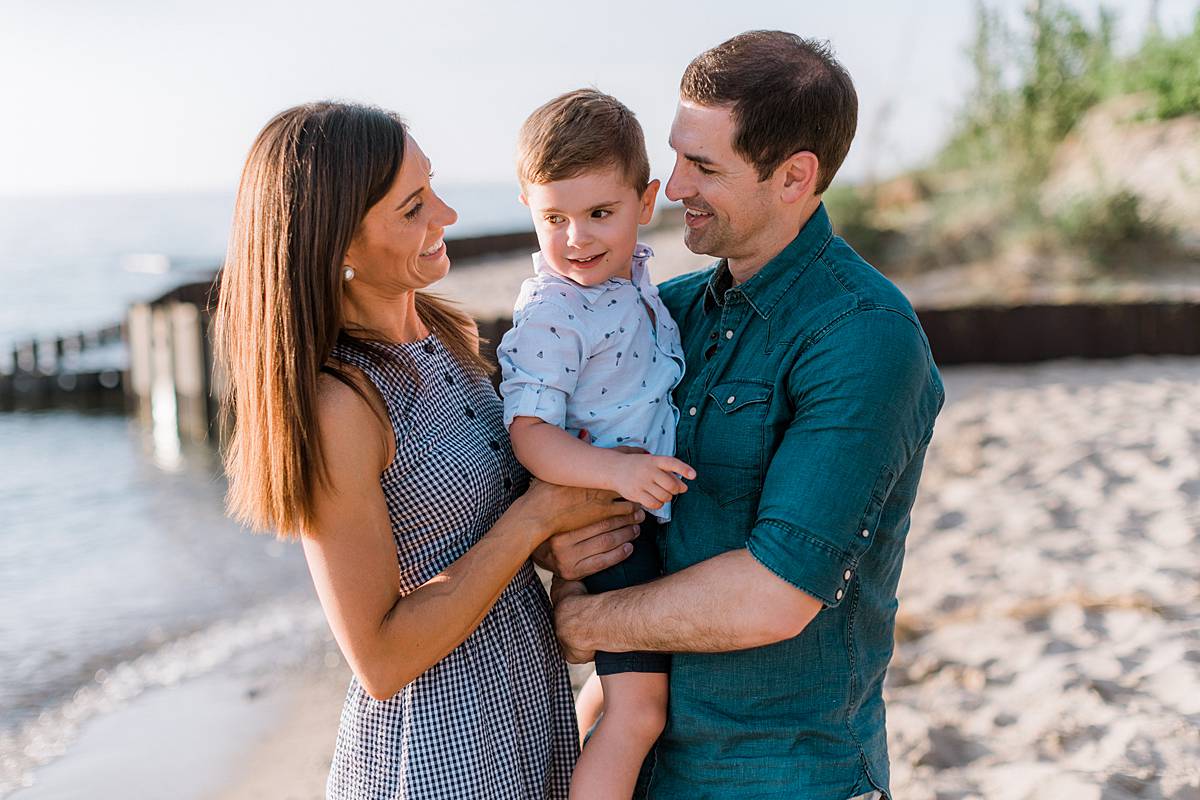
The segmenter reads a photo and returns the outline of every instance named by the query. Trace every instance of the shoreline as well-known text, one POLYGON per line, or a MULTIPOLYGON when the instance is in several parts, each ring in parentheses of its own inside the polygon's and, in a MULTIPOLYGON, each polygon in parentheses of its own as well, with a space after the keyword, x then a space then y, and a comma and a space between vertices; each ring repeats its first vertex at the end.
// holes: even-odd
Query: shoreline
MULTIPOLYGON (((1187 412, 1200 402, 1200 359, 1172 357, 994 367, 955 367, 945 370, 948 398, 926 466, 901 583, 896 652, 886 682, 894 793, 906 800, 1032 800, 1065 796, 1114 800, 1181 800, 1200 797, 1200 600, 1196 579, 1200 572, 1200 421, 1187 412)), ((179 800, 321 799, 349 673, 326 630, 293 663, 282 663, 273 639, 199 677, 150 691, 116 712, 89 721, 63 757, 34 772, 35 785, 12 794, 13 800, 50 800, 77 796, 82 785, 94 796, 170 797, 179 800)))

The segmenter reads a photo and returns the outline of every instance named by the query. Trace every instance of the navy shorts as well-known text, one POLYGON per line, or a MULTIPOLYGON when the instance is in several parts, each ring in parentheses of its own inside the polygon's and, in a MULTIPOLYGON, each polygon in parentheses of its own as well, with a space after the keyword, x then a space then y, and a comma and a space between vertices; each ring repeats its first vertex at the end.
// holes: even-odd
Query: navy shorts
MULTIPOLYGON (((641 533, 632 543, 634 548, 633 553, 622 562, 584 579, 584 583, 589 592, 594 594, 634 586, 657 578, 662 574, 658 548, 659 521, 647 512, 646 519, 640 524, 641 533)), ((668 653, 640 652, 627 652, 619 653, 597 652, 595 656, 596 673, 600 675, 629 672, 665 673, 669 671, 670 657, 668 653)))

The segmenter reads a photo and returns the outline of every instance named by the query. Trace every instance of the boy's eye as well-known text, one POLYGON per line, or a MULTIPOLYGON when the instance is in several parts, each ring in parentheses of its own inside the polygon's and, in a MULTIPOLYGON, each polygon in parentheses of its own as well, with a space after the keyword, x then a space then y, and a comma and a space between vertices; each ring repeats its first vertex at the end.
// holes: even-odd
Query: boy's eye
POLYGON ((606 209, 597 209, 592 212, 591 217, 598 219, 603 219, 611 215, 613 211, 606 209))
POLYGON ((545 219, 547 223, 554 224, 558 224, 562 223, 565 219, 560 215, 556 215, 552 214, 550 215, 546 215, 545 219))
POLYGON ((423 202, 417 202, 409 211, 404 214, 404 217, 409 220, 415 219, 418 214, 423 207, 423 202))

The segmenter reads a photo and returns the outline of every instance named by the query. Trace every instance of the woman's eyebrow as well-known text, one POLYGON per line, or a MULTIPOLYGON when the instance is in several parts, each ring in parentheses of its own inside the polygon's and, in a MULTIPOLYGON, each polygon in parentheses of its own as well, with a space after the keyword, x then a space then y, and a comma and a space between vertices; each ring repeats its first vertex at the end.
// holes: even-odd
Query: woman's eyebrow
POLYGON ((399 210, 405 206, 413 199, 419 195, 424 191, 424 187, 421 187, 403 199, 401 203, 396 206, 395 210, 399 210))

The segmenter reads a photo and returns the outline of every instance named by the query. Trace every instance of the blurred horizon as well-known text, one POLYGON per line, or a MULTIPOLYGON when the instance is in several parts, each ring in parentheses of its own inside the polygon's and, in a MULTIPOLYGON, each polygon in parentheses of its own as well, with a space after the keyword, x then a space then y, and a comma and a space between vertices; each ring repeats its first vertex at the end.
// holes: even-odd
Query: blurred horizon
MULTIPOLYGON (((517 130, 527 112, 559 92, 593 84, 625 101, 643 121, 654 173, 665 178, 672 161, 666 141, 681 71, 695 54, 743 30, 770 26, 829 41, 856 81, 861 103, 858 136, 839 178, 842 184, 886 178, 923 164, 946 142, 971 90, 969 47, 979 4, 934 0, 902 6, 857 0, 832 9, 802 9, 764 0, 692 4, 688 14, 619 0, 600 15, 570 6, 546 15, 530 4, 525 14, 465 0, 413 9, 352 2, 333 16, 311 0, 296 3, 266 2, 247 9, 219 0, 202 8, 127 0, 98 7, 70 0, 53 3, 18 2, 0 34, 0 70, 23 77, 0 88, 7 109, 25 109, 15 123, 0 128, 0 197, 182 194, 233 191, 246 149, 271 115, 293 104, 328 97, 378 104, 403 113, 444 181, 451 183, 512 183, 511 157, 517 130)), ((1185 30, 1196 10, 1195 0, 1080 0, 1069 4, 1093 20, 1102 6, 1117 12, 1117 46, 1127 50, 1143 37, 1152 15, 1166 35, 1185 30)), ((1018 20, 1028 0, 1001 0, 987 4, 1008 20, 1018 20)))

